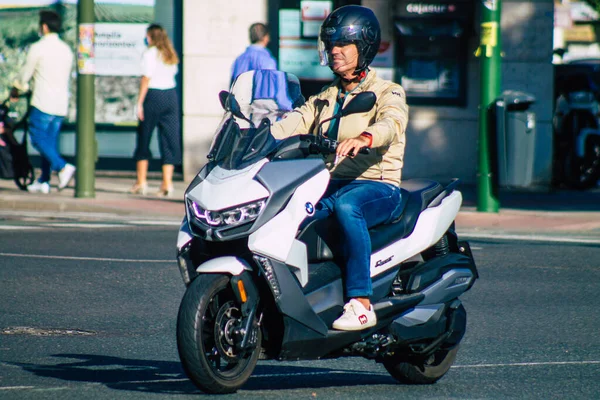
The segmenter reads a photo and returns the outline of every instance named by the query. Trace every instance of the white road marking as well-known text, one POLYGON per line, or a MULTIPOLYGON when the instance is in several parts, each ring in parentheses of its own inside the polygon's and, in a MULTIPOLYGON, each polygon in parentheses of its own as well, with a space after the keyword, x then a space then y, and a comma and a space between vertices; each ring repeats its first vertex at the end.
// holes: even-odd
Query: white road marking
POLYGON ((539 362, 517 363, 510 363, 488 364, 483 364, 461 365, 452 366, 451 368, 492 368, 503 367, 542 366, 572 365, 600 365, 600 361, 566 361, 564 362, 539 362))
POLYGON ((99 224, 79 222, 73 223, 44 223, 43 226, 46 227, 66 227, 87 228, 119 228, 123 227, 123 224, 99 224))
POLYGON ((136 225, 162 226, 181 226, 181 221, 163 221, 155 220, 157 221, 143 220, 131 220, 126 222, 129 224, 136 225))
POLYGON ((263 378, 282 377, 305 376, 327 375, 332 374, 350 374, 359 373, 362 375, 389 375, 383 372, 359 371, 323 371, 321 372, 317 372, 295 373, 269 374, 251 375, 251 378, 263 378))
POLYGON ((0 225, 0 230, 30 230, 41 229, 44 227, 36 226, 29 226, 9 225, 0 225))
MULTIPOLYGON (((566 361, 564 362, 540 362, 518 363, 479 364, 459 365, 452 366, 451 368, 462 369, 491 368, 508 367, 516 367, 549 366, 572 365, 600 365, 600 361, 566 361)), ((372 375, 389 375, 385 372, 369 371, 324 371, 322 372, 279 374, 270 374, 252 375, 252 377, 260 378, 271 377, 309 376, 314 375, 342 374, 358 373, 372 375)))
POLYGON ((31 258, 56 259, 72 260, 91 261, 121 262, 142 263, 171 263, 175 262, 175 259, 167 260, 160 260, 126 259, 110 258, 88 257, 61 256, 42 255, 30 254, 7 253, 0 253, 0 256, 20 257, 31 258))
MULTIPOLYGON (((498 368, 501 367, 525 367, 548 366, 579 365, 600 365, 600 361, 588 360, 590 361, 541 362, 515 363, 481 364, 457 365, 450 367, 456 369, 498 368)), ((390 376, 387 372, 368 371, 358 370, 348 370, 344 371, 336 370, 327 371, 298 373, 264 374, 251 375, 250 379, 255 378, 282 378, 325 375, 336 374, 354 374, 359 373, 363 375, 373 375, 390 376)), ((170 379, 143 380, 137 381, 120 381, 115 383, 122 384, 145 384, 162 383, 189 382, 188 378, 174 378, 170 379)), ((68 389, 73 389, 73 387, 37 388, 34 386, 13 386, 1 387, 0 385, 0 390, 29 390, 44 391, 68 389)), ((102 383, 96 382, 90 382, 85 385, 102 385, 102 383)))
POLYGON ((29 389, 33 389, 36 387, 32 386, 12 386, 8 387, 0 387, 0 390, 20 390, 29 389))
POLYGON ((178 221, 158 220, 138 220, 111 220, 107 222, 92 222, 88 220, 84 221, 64 222, 32 221, 23 220, 23 224, 19 225, 0 225, 0 230, 35 230, 61 228, 103 229, 110 228, 121 228, 147 226, 152 226, 179 227, 182 223, 178 221))
POLYGON ((36 211, 33 213, 22 211, 1 210, 0 215, 13 216, 23 217, 30 218, 54 218, 58 217, 67 218, 93 218, 106 220, 107 219, 116 219, 123 218, 123 216, 118 214, 113 213, 109 213, 79 212, 70 212, 64 211, 58 212, 40 211, 36 211))
POLYGON ((128 381, 118 382, 118 384, 138 384, 157 383, 161 383, 182 382, 191 382, 189 379, 185 378, 174 378, 170 379, 164 379, 150 380, 132 381, 128 381))

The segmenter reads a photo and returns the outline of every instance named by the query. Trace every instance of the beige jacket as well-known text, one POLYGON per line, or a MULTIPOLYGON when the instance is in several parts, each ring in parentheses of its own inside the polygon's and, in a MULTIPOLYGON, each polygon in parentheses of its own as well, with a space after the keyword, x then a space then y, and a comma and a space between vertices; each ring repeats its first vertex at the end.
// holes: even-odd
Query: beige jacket
POLYGON ((28 52, 25 65, 22 70, 20 82, 14 82, 17 88, 24 91, 29 90, 29 82, 33 79, 33 91, 31 105, 37 108, 44 113, 57 116, 66 116, 68 110, 69 88, 74 55, 69 46, 55 33, 48 33, 37 42, 32 44, 28 52))
MULTIPOLYGON (((369 71, 365 80, 344 100, 344 105, 354 96, 362 91, 373 91, 377 97, 376 105, 369 112, 349 115, 340 120, 337 141, 358 137, 361 133, 366 132, 372 135, 372 149, 369 155, 358 154, 354 157, 343 157, 334 165, 335 155, 330 156, 326 161, 332 175, 332 179, 362 179, 382 181, 396 185, 400 185, 405 143, 405 132, 408 121, 408 109, 404 90, 400 85, 378 78, 374 71, 369 71)), ((333 116, 339 89, 339 77, 317 95, 311 96, 305 104, 289 113, 272 127, 272 135, 279 140, 297 134, 316 134, 319 122, 333 116)), ((330 122, 323 124, 323 132, 327 132, 330 122)))

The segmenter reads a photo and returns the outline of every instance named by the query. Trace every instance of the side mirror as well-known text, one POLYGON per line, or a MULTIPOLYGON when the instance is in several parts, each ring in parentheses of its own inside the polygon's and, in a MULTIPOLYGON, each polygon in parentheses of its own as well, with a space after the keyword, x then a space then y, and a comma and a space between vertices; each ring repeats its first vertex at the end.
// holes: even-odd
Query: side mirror
POLYGON ((229 111, 227 101, 229 97, 229 92, 223 90, 219 92, 219 98, 221 105, 224 110, 229 111))
POLYGON ((356 95, 341 111, 341 116, 343 117, 351 114, 362 113, 367 112, 372 109, 376 102, 377 97, 374 92, 366 91, 368 92, 362 92, 356 95))
POLYGON ((249 122, 252 124, 245 115, 241 112, 241 108, 239 104, 234 95, 226 91, 221 91, 219 94, 219 99, 224 110, 229 111, 236 117, 249 122))

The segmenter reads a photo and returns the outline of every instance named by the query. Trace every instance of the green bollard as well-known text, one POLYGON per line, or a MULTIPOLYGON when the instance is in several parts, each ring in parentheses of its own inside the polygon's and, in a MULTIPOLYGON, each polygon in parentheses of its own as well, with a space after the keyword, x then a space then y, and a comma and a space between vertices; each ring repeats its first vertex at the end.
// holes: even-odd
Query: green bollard
POLYGON ((481 212, 498 212, 499 206, 496 189, 493 182, 491 162, 494 158, 490 153, 495 146, 491 146, 490 127, 489 109, 493 106, 495 99, 500 95, 501 79, 501 30, 500 26, 501 8, 501 0, 482 0, 481 10, 481 34, 480 45, 476 55, 481 58, 480 69, 481 78, 480 83, 479 129, 478 158, 477 185, 477 210, 481 212))
POLYGON ((97 145, 95 135, 95 81, 94 58, 94 24, 95 20, 94 7, 94 0, 78 0, 78 29, 77 52, 77 101, 76 142, 76 180, 75 197, 82 198, 95 198, 95 165, 97 158, 97 145))

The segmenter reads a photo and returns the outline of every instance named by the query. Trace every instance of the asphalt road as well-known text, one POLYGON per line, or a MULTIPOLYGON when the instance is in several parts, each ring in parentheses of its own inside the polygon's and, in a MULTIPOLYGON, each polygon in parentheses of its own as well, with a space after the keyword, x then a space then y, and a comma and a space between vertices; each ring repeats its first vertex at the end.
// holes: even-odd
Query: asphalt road
MULTIPOLYGON (((13 230, 0 230, 0 399, 110 399, 216 397, 203 395, 186 378, 179 363, 175 340, 175 324, 178 306, 184 290, 174 259, 176 227, 130 227, 104 228, 78 227, 29 230, 24 227, 13 230)), ((261 361, 247 385, 235 395, 218 397, 241 399, 446 399, 450 398, 471 399, 587 399, 600 398, 600 246, 479 241, 471 241, 481 277, 472 290, 462 297, 468 313, 468 328, 454 367, 436 385, 414 386, 397 384, 379 364, 359 358, 298 362, 261 361)))

